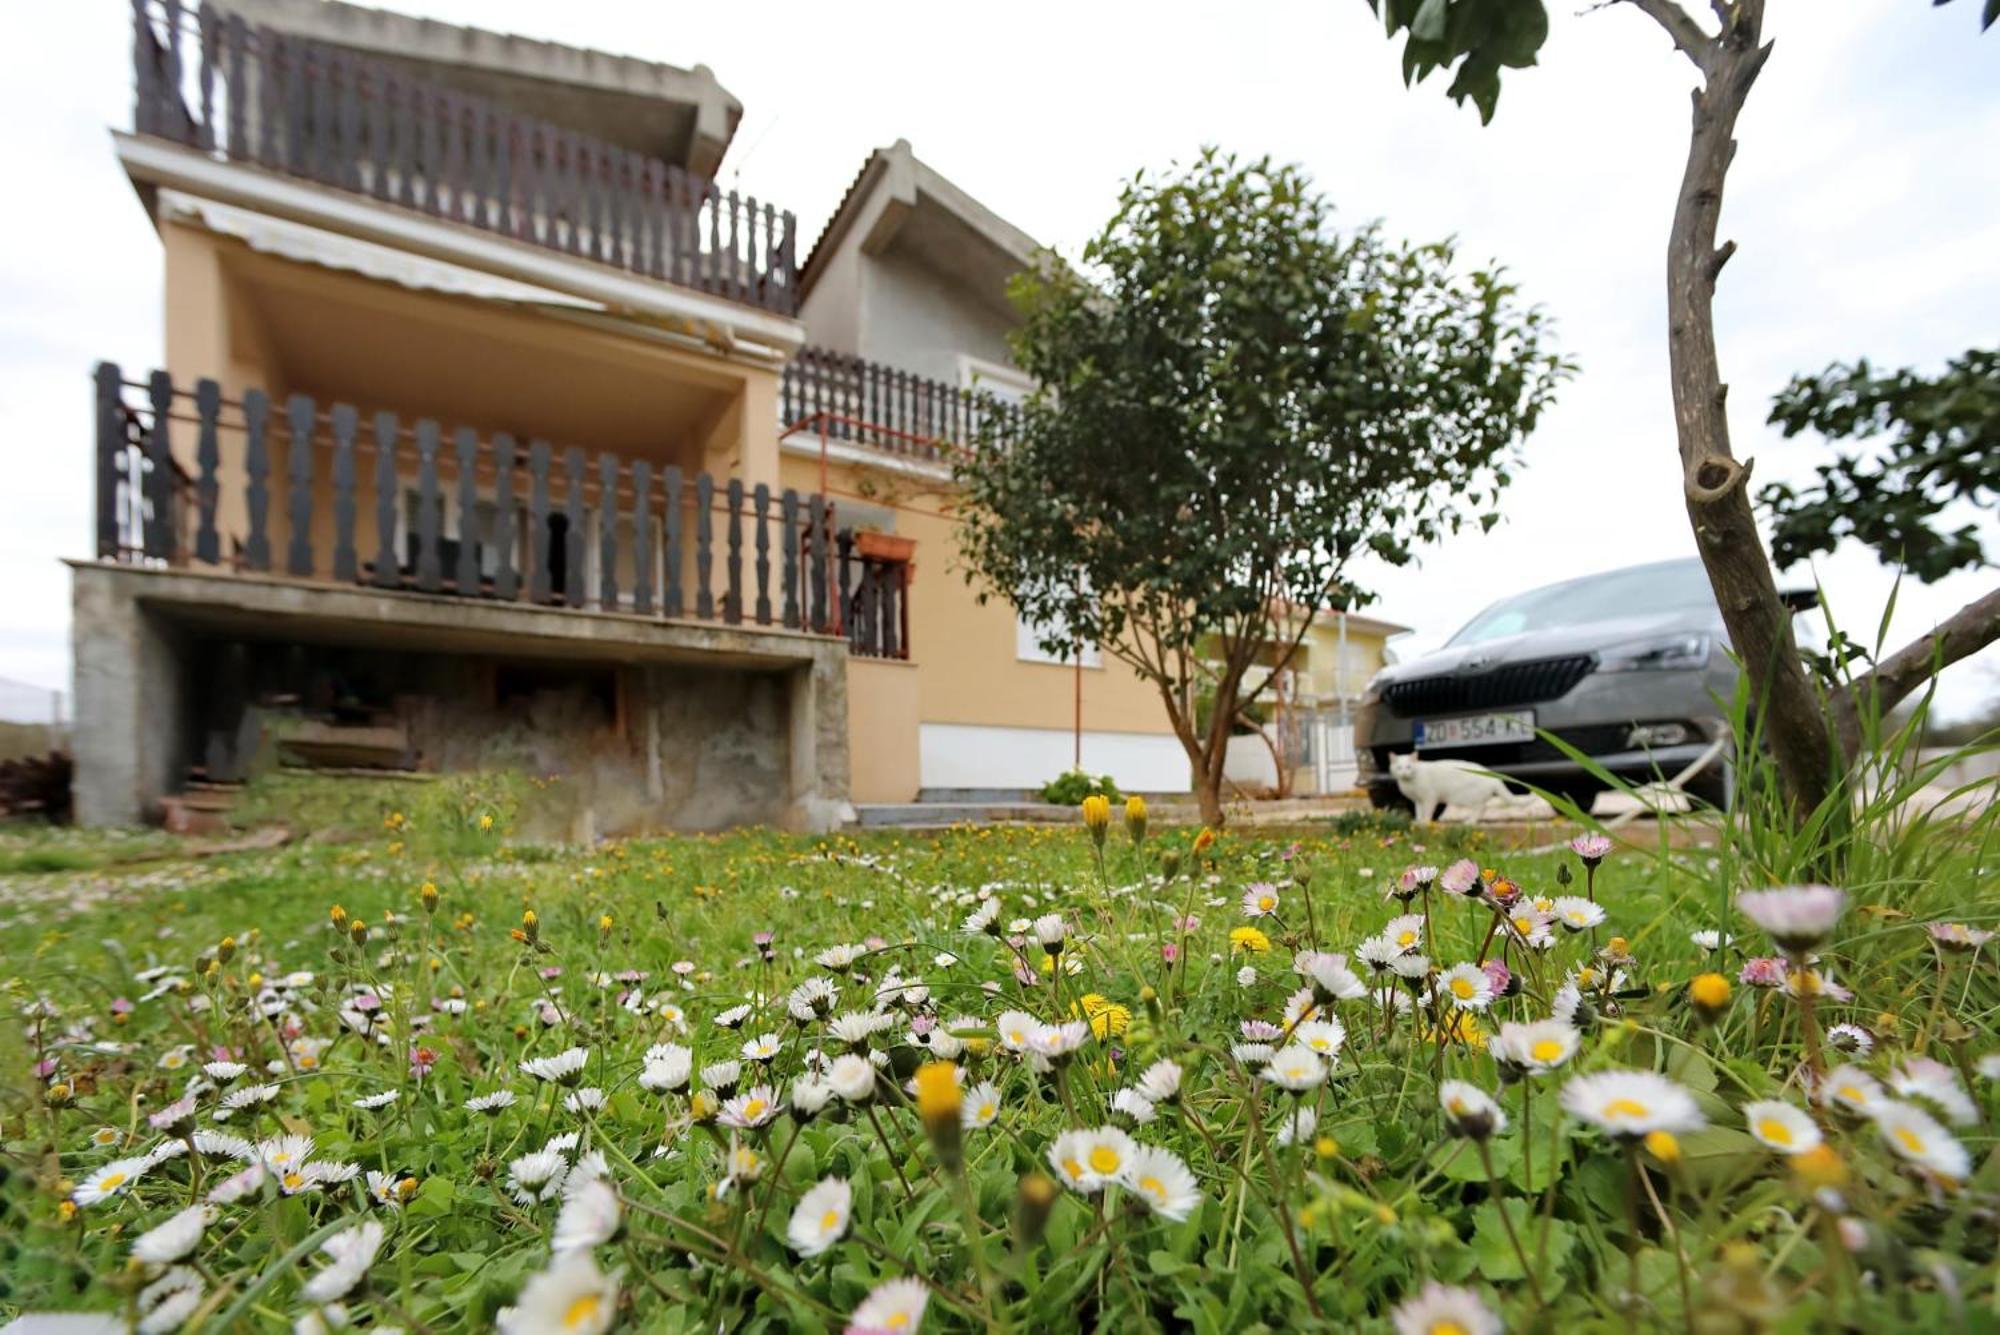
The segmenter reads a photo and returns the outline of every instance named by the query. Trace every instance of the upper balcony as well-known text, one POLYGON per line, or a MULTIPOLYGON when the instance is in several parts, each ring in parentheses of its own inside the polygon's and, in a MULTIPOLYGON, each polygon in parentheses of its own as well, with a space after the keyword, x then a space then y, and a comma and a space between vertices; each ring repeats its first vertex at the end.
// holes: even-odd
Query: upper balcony
MULTIPOLYGON (((134 0, 135 134, 192 149, 208 158, 305 181, 380 204, 782 316, 796 315, 799 297, 795 218, 673 162, 530 114, 519 106, 426 76, 427 65, 387 58, 245 19, 240 13, 203 4, 189 8, 177 0, 134 0)), ((689 158, 704 163, 717 152, 712 134, 689 158)))
POLYGON ((953 385, 873 360, 822 347, 806 345, 785 365, 780 384, 779 413, 786 437, 815 435, 824 443, 839 442, 926 463, 944 464, 952 452, 987 445, 1004 445, 1013 430, 1018 408, 992 392, 953 385))

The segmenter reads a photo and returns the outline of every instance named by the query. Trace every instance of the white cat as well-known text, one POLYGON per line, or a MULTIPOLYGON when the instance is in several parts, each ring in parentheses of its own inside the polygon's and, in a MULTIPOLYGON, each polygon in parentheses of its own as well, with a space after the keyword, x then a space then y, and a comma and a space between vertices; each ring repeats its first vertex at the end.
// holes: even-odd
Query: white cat
POLYGON ((1422 760, 1414 753, 1391 754, 1389 770, 1403 796, 1413 803, 1417 821, 1424 823, 1434 822, 1446 807, 1462 809, 1472 819, 1479 819, 1490 802, 1507 803, 1512 799, 1504 781, 1471 762, 1460 760, 1422 760))

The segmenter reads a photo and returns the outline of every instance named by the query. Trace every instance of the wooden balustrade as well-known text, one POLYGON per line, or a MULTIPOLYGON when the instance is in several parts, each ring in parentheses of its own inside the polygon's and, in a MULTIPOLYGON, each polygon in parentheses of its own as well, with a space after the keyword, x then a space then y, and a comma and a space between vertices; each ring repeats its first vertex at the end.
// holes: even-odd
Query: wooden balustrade
POLYGON ((853 355, 807 345, 785 367, 781 382, 780 415, 787 427, 824 430, 829 438, 864 444, 883 451, 929 460, 941 460, 949 449, 1006 442, 1017 410, 991 395, 942 382, 853 355))
POLYGON ((796 226, 793 216, 671 164, 511 110, 503 104, 424 79, 395 64, 248 22, 228 10, 176 0, 133 0, 135 87, 134 129, 228 159, 295 176, 510 238, 787 315, 798 310, 796 226))
POLYGON ((97 556, 104 561, 284 575, 437 595, 840 634, 846 621, 867 623, 848 638, 854 652, 907 656, 907 612, 896 613, 894 631, 882 628, 904 592, 871 589, 885 577, 854 561, 852 534, 836 534, 834 508, 824 497, 640 460, 460 427, 447 433, 437 422, 380 410, 365 419, 355 407, 296 394, 279 404, 254 389, 231 401, 207 378, 186 390, 161 371, 142 384, 125 381, 117 365, 104 362, 96 371, 97 556), (176 460, 192 444, 192 473, 176 460))

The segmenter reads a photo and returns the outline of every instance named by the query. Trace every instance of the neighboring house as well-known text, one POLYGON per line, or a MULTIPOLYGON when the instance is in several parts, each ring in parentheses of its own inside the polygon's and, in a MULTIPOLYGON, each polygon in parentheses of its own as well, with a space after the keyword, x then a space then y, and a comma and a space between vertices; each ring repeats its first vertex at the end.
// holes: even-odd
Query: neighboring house
MULTIPOLYGON (((1356 768, 1352 721, 1368 681, 1394 657, 1387 643, 1411 628, 1373 617, 1327 609, 1318 612, 1258 708, 1267 721, 1261 732, 1232 738, 1225 779, 1245 791, 1262 794, 1278 790, 1279 761, 1289 770, 1289 793, 1298 796, 1342 793, 1356 787, 1356 768)), ((1280 624, 1290 635, 1299 631, 1296 615, 1280 624)), ((1266 667, 1253 668, 1247 685, 1257 686, 1266 667)))
POLYGON ((1026 385, 1006 364, 1004 285, 1034 244, 898 146, 874 153, 803 266, 792 215, 712 183, 741 108, 710 74, 316 0, 236 0, 198 8, 147 0, 134 7, 135 122, 115 148, 163 241, 166 367, 98 370, 95 558, 73 562, 77 809, 86 824, 150 817, 191 779, 231 782, 271 763, 457 770, 502 765, 565 776, 605 830, 765 821, 821 829, 851 816, 850 801, 909 800, 925 790, 1030 788, 1080 757, 1132 790, 1186 790, 1187 768, 1150 688, 1108 657, 1051 663, 1002 602, 979 605, 956 569, 947 452, 991 435, 1026 385))

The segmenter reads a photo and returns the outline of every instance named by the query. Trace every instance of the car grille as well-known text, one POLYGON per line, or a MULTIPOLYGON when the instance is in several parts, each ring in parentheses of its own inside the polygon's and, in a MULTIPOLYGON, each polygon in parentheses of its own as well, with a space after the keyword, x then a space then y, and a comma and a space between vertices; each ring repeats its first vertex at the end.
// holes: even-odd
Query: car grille
MULTIPOLYGON (((1503 768, 1512 765, 1546 762, 1566 762, 1571 758, 1546 738, 1539 736, 1522 742, 1496 743, 1453 748, 1426 748, 1420 753, 1425 760, 1465 759, 1486 766, 1503 768)), ((1626 751, 1632 725, 1627 723, 1556 730, 1554 735, 1586 755, 1597 757, 1626 751)), ((1408 743, 1395 746, 1382 745, 1371 748, 1378 771, 1387 775, 1391 753, 1410 750, 1408 743)))
POLYGON ((1575 655, 1500 666, 1489 671, 1467 675, 1449 674, 1388 683, 1382 690, 1383 701, 1397 717, 1425 717, 1530 704, 1559 698, 1573 688, 1591 671, 1595 660, 1589 655, 1575 655))

